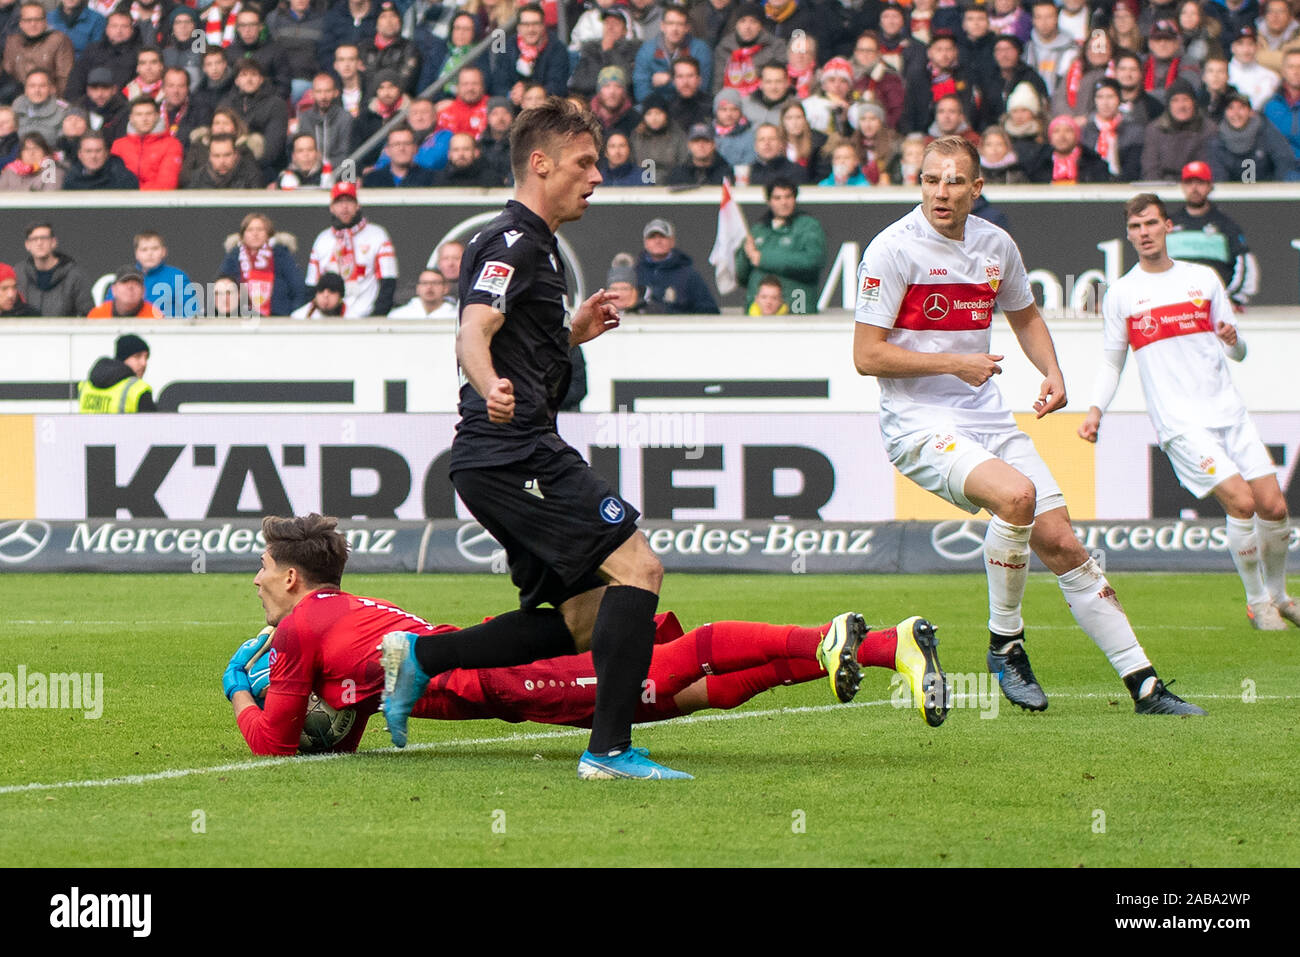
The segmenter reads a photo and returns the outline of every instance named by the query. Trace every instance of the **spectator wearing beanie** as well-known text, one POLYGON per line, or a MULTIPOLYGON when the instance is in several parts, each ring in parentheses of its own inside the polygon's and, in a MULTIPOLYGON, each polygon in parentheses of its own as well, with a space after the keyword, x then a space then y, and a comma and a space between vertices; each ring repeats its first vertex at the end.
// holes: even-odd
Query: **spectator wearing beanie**
POLYGON ((1193 86, 1184 79, 1178 79, 1169 88, 1166 110, 1157 120, 1146 127, 1141 162, 1141 179, 1155 181, 1177 181, 1185 164, 1196 161, 1209 162, 1210 146, 1215 136, 1215 126, 1204 116, 1197 103, 1193 86))
POLYGON ((713 123, 718 153, 732 166, 752 164, 756 158, 754 150, 754 128, 743 115, 741 94, 737 90, 728 88, 718 91, 713 100, 714 111, 713 123))
POLYGON ((10 318, 33 317, 42 315, 39 311, 27 303, 18 290, 17 278, 13 267, 4 263, 0 263, 0 318, 10 318))
POLYGON ((125 334, 116 339, 114 357, 102 357, 95 362, 86 379, 78 384, 78 412, 83 413, 144 413, 157 411, 153 400, 151 387, 142 380, 147 367, 150 351, 146 341, 134 334, 125 334))
POLYGON ((607 66, 600 71, 597 80, 597 91, 590 103, 590 109, 600 123, 605 136, 618 131, 630 137, 642 118, 634 107, 628 88, 627 76, 620 66, 607 66))

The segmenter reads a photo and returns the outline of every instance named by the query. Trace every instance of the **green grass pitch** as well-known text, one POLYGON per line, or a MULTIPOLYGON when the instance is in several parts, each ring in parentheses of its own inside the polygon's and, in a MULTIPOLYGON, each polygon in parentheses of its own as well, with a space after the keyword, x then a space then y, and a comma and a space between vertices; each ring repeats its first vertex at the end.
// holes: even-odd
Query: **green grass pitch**
MULTIPOLYGON (((0 859, 10 866, 447 865, 794 865, 1295 866, 1300 863, 1300 814, 1295 801, 1299 632, 1255 633, 1247 622, 1235 575, 1114 575, 1114 582, 1153 662, 1176 692, 1207 707, 1210 718, 1139 717, 1102 654, 1075 626, 1051 577, 1032 576, 1025 608, 1033 664, 1052 701, 1046 714, 1025 714, 1002 700, 996 717, 959 707, 938 730, 890 704, 888 671, 870 670, 854 706, 832 706, 826 682, 774 689, 724 717, 642 727, 635 738, 658 758, 696 774, 695 782, 579 782, 574 775, 584 733, 535 725, 412 721, 412 749, 391 750, 382 720, 372 719, 359 755, 324 759, 256 759, 248 753, 220 690, 220 674, 234 647, 262 624, 250 575, 0 575, 0 673, 101 672, 105 683, 103 715, 95 721, 71 710, 0 709, 0 859)), ((686 626, 727 618, 812 624, 852 609, 879 626, 918 612, 938 624, 942 662, 949 673, 982 671, 986 601, 983 579, 969 576, 700 576, 669 574, 660 607, 676 610, 686 626)), ((504 577, 349 576, 349 591, 385 597, 435 621, 466 624, 514 606, 513 592, 504 577)))

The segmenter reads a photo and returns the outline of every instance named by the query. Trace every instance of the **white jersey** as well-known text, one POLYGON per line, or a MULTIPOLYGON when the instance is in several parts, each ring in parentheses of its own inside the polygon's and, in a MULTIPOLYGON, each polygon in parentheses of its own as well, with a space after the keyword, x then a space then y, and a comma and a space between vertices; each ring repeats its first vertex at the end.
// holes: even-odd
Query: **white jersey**
POLYGON ((350 235, 351 243, 342 242, 331 227, 320 232, 313 245, 306 276, 306 286, 314 287, 323 273, 336 272, 343 278, 345 285, 345 315, 349 317, 368 317, 372 315, 379 288, 380 279, 397 278, 398 274, 395 252, 387 231, 375 224, 367 222, 350 235))
MULTIPOLYGON (((887 342, 917 353, 989 353, 994 306, 1013 311, 1031 306, 1033 299, 1021 256, 1013 240, 1004 230, 974 215, 966 218, 964 241, 948 240, 930 225, 919 207, 878 234, 866 250, 859 268, 855 320, 891 330, 887 342)), ((935 427, 937 421, 982 432, 1014 426, 1014 420, 992 378, 980 387, 971 386, 952 374, 909 378, 881 378, 881 430, 886 439, 935 427)))
POLYGON ((1216 271, 1206 266, 1175 260, 1171 268, 1162 273, 1143 272, 1138 265, 1110 286, 1102 303, 1105 349, 1120 351, 1131 347, 1136 358, 1150 417, 1161 443, 1194 429, 1219 428, 1234 425, 1246 416, 1246 407, 1230 377, 1225 352, 1215 332, 1215 323, 1235 324, 1230 303, 1216 271))

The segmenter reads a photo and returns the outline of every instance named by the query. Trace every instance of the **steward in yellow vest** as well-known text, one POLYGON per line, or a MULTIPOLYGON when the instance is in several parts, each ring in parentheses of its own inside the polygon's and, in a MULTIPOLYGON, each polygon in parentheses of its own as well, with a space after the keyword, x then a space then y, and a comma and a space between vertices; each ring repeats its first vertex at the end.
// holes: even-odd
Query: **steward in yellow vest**
POLYGON ((149 356, 148 346, 142 338, 133 334, 127 334, 117 338, 114 358, 102 357, 95 362, 87 379, 78 384, 78 411, 82 413, 115 414, 156 411, 151 388, 143 379, 149 356))

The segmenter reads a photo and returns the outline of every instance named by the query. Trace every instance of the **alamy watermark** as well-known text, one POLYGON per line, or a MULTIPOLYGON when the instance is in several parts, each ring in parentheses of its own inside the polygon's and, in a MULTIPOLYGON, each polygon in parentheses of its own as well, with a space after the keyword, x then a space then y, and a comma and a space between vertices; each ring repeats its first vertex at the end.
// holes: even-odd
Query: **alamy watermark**
POLYGON ((26 665, 19 665, 16 673, 0 672, 0 709, 55 709, 82 710, 86 720, 97 720, 103 715, 103 673, 52 673, 28 672, 26 665))
POLYGON ((600 413, 597 417, 597 430, 594 445, 601 447, 684 448, 686 459, 695 460, 703 458, 705 441, 705 416, 701 413, 659 412, 635 412, 622 405, 614 412, 600 413))
MULTIPOLYGON (((989 719, 998 717, 1001 698, 1001 689, 996 675, 987 672, 965 673, 950 673, 945 674, 947 679, 944 690, 945 710, 968 709, 980 710, 980 719, 989 719)), ((914 707, 910 682, 903 674, 896 673, 891 677, 890 690, 890 699, 892 707, 900 709, 910 709, 914 707)))

